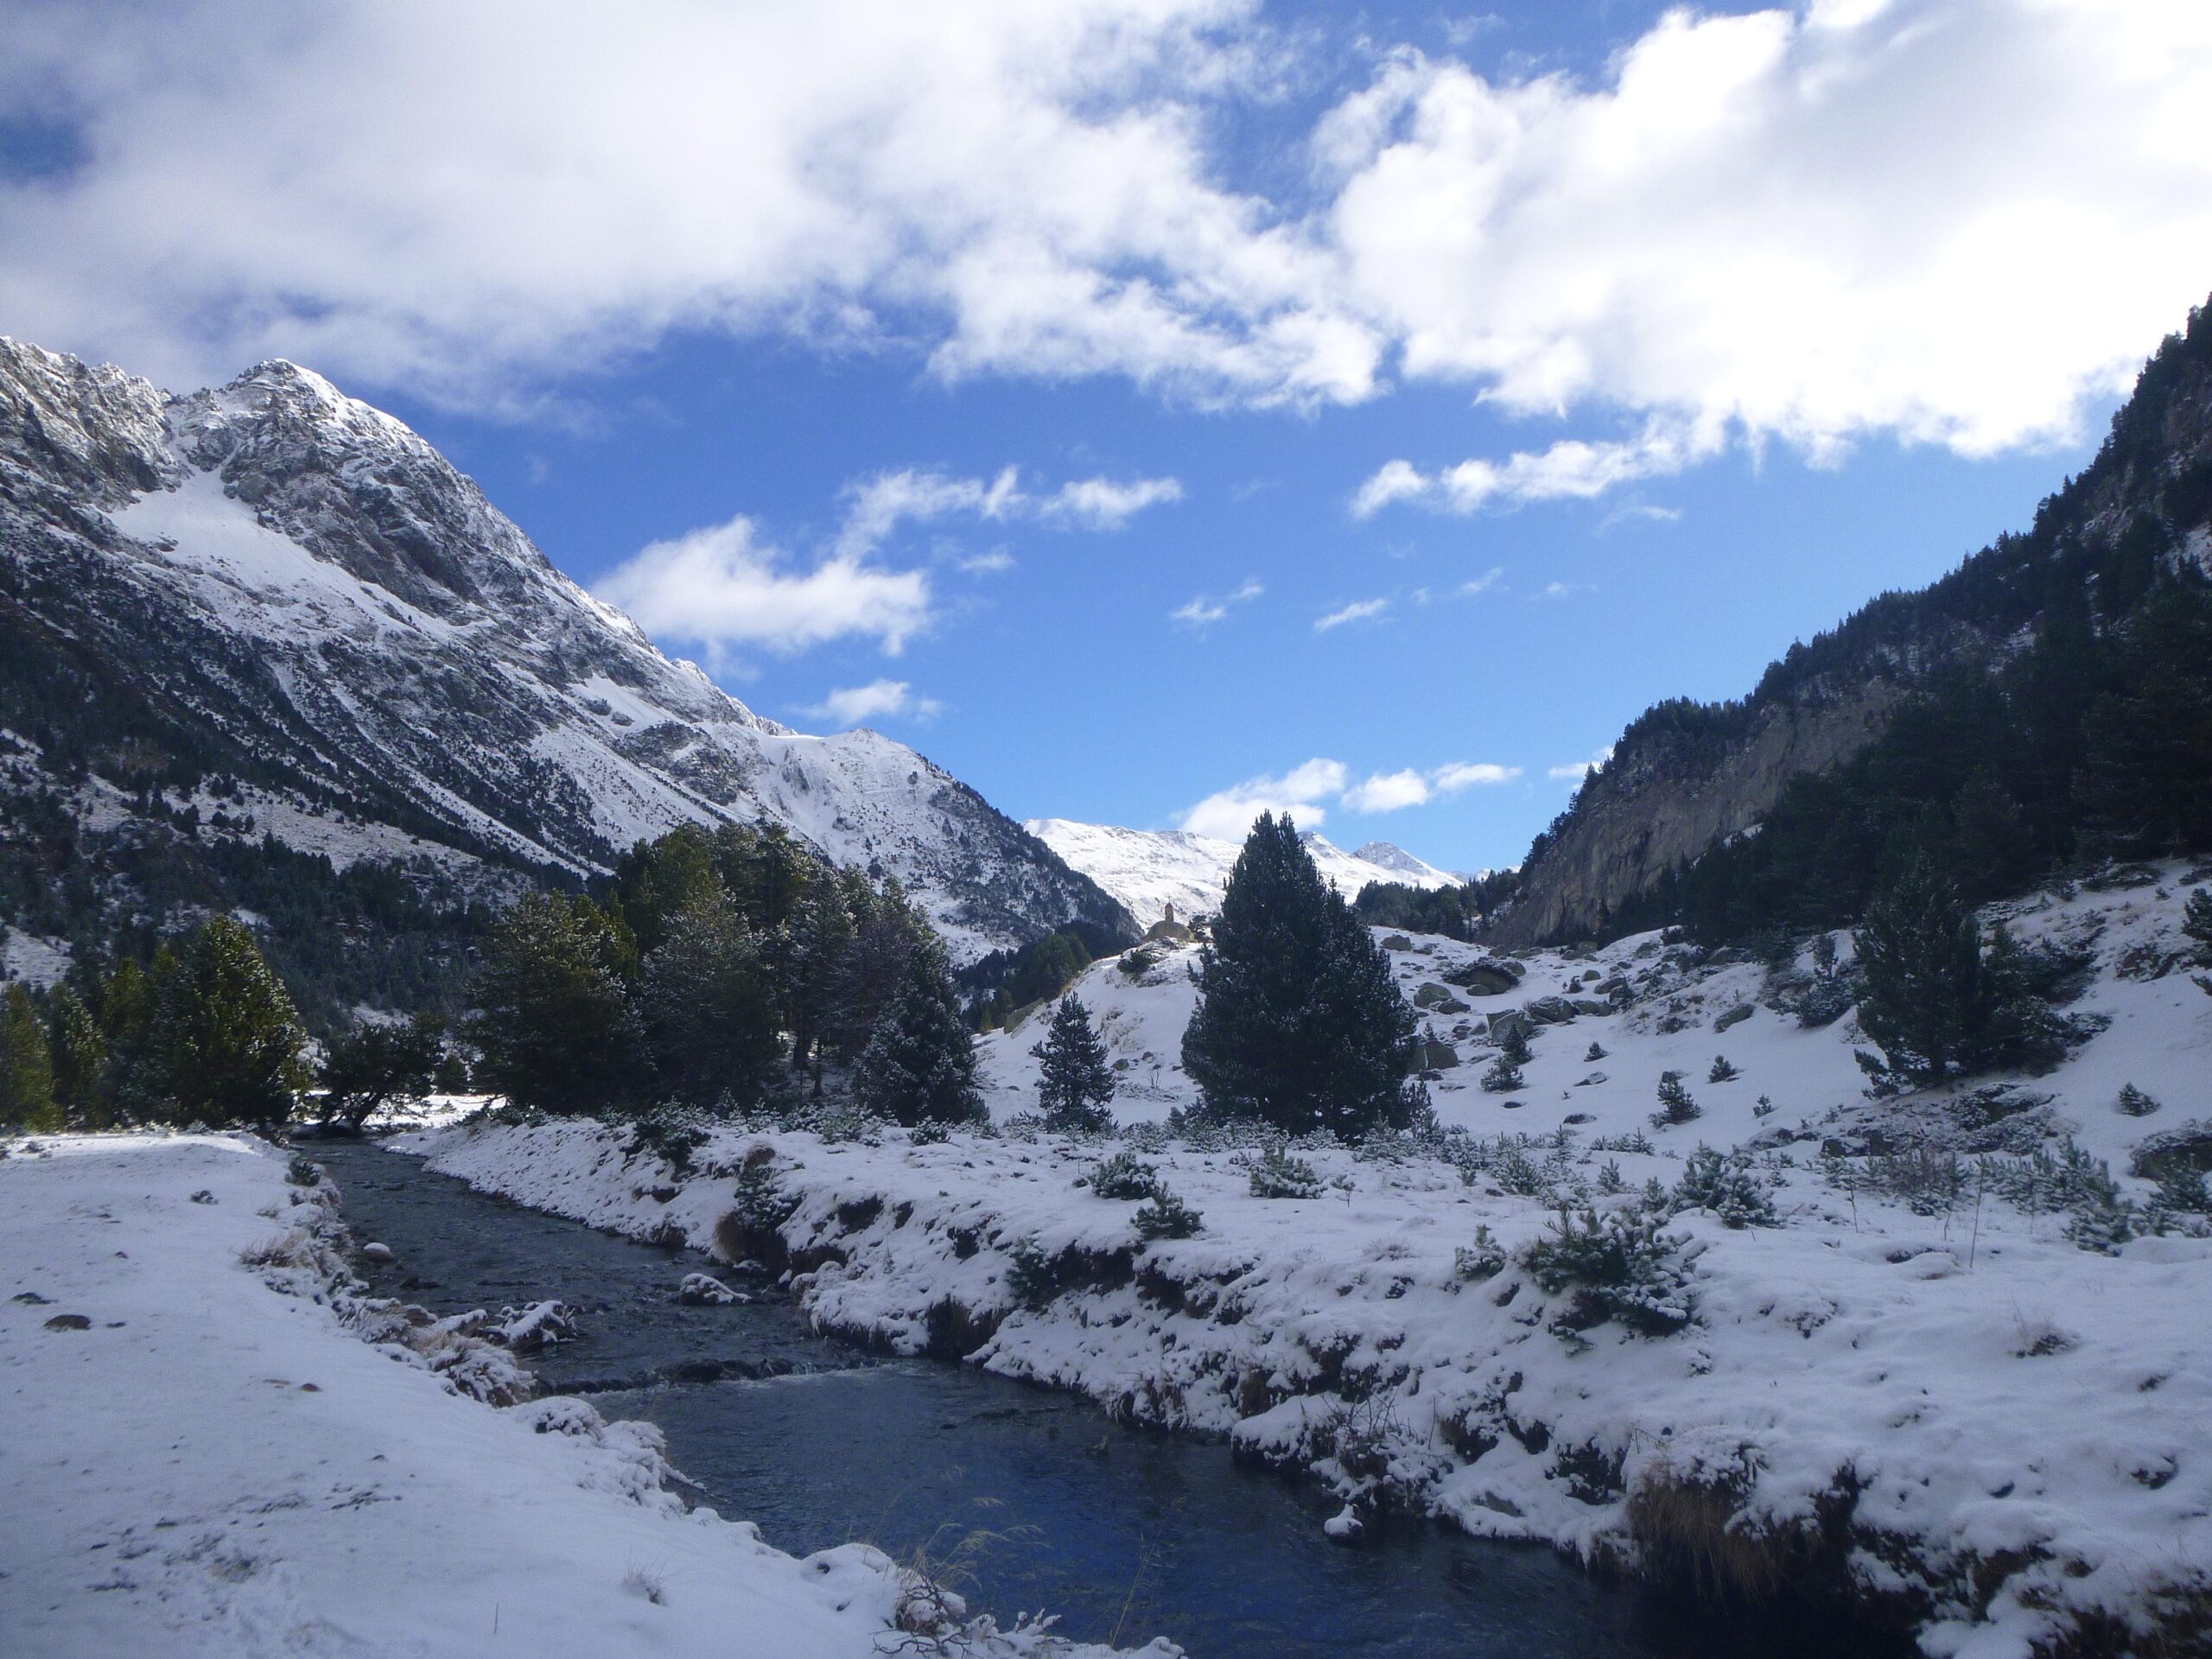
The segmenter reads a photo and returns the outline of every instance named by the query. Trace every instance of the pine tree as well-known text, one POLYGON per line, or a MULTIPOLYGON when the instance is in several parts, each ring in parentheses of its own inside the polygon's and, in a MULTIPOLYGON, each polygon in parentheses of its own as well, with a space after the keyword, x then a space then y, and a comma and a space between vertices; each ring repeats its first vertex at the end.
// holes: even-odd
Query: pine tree
POLYGON ((641 977, 646 1033, 659 1086, 676 1099, 703 1107, 728 1100, 742 1107, 758 1103, 781 1055, 774 1000, 758 949, 742 915, 717 880, 694 893, 684 907, 665 920, 661 943, 645 960, 641 977))
POLYGON ((901 982, 879 1019, 873 1035, 857 1065, 855 1094, 865 1108, 909 1128, 925 1122, 958 1123, 975 1121, 983 1114, 970 1037, 960 1014, 956 989, 940 950, 933 942, 909 952, 901 982))
POLYGON ((2212 960, 2212 886, 2202 886, 2192 891, 2185 902, 2182 926, 2183 933, 2196 943, 2200 957, 2212 960))
POLYGON ((244 1125, 274 1134, 288 1123, 298 1092, 310 1079, 300 1057, 305 1039, 289 991, 269 967, 249 931, 233 918, 218 914, 194 931, 163 985, 150 1034, 153 1063, 161 1093, 173 1122, 244 1125))
POLYGON ((814 1093, 821 1092, 823 1049, 843 1024, 848 963, 855 937, 855 922, 841 887, 834 879, 817 881, 791 917, 783 995, 785 1020, 791 1033, 791 1062, 798 1069, 811 1067, 814 1093))
POLYGON ((1875 899, 1854 936, 1857 958, 1866 982, 1859 1002, 1859 1021, 1867 1036, 1881 1048, 1891 1071, 1915 1084, 1937 1080, 1949 1074, 1964 1056, 1981 991, 1981 961, 1979 935, 1974 916, 1927 857, 1915 854, 1895 881, 1875 899))
POLYGON ((1115 1079, 1103 1044, 1082 1001, 1071 994, 1064 997, 1056 1009, 1047 1037, 1030 1052, 1040 1062, 1039 1103, 1047 1127, 1058 1131, 1103 1132, 1114 1125, 1109 1106, 1116 1090, 1115 1079))
POLYGON ((404 1023, 362 1022, 331 1043, 318 1072, 318 1082, 324 1093, 322 1124, 359 1133, 371 1115, 395 1099, 417 1098, 428 1093, 443 1047, 443 1022, 434 1015, 420 1014, 404 1023))
POLYGON ((555 1113, 577 1114, 620 1107, 635 1097, 645 1064, 642 1035, 619 971, 622 940, 606 916, 587 899, 540 893, 526 895, 501 918, 474 988, 480 1009, 474 1033, 482 1057, 476 1073, 479 1086, 524 1107, 555 1113))
POLYGON ((48 1046, 52 1056, 55 1102, 69 1127, 85 1128, 105 1127, 109 1120, 108 1103, 103 1088, 108 1056, 107 1046, 91 1010, 67 983, 55 987, 48 998, 46 1025, 48 1046))
POLYGON ((1198 965, 1199 1005, 1182 1041, 1183 1063, 1211 1110, 1225 1116, 1262 1119, 1294 1134, 1323 1129, 1347 1136, 1407 1120, 1412 1105, 1406 1082, 1414 1061, 1414 1016, 1395 988, 1387 958, 1344 899, 1323 882, 1289 816, 1261 815, 1235 866, 1198 965))
POLYGON ((10 982, 0 1001, 0 1126, 41 1131, 62 1128, 62 1116, 56 1103, 51 1054, 46 1034, 27 989, 20 981, 10 982))
POLYGON ((1702 1109, 1699 1107, 1683 1083, 1681 1072, 1671 1070, 1663 1072, 1657 1088, 1656 1096, 1660 1109, 1650 1119, 1655 1127, 1675 1126, 1692 1121, 1702 1115, 1702 1109))

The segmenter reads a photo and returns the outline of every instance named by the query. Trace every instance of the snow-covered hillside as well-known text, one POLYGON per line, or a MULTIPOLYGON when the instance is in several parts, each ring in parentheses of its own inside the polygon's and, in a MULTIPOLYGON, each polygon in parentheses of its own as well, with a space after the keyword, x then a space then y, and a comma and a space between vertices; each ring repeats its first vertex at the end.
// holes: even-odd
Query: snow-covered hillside
MULTIPOLYGON (((1028 820, 1026 829, 1127 907, 1143 926, 1158 921, 1172 902, 1179 918, 1214 910, 1242 847, 1236 842, 1183 831, 1144 831, 1054 818, 1028 820)), ((1323 875, 1349 899, 1370 882, 1395 882, 1426 887, 1454 887, 1459 879, 1385 842, 1365 842, 1357 854, 1347 854, 1316 833, 1302 837, 1323 875)))
POLYGON ((0 1501, 13 1521, 0 1531, 0 1646, 22 1656, 403 1654, 431 1659, 505 1650, 598 1659, 671 1653, 863 1659, 907 1643, 969 1659, 1111 1659, 1104 1649, 1060 1642, 1038 1625, 1001 1632, 988 1619, 925 1626, 909 1577, 879 1550, 854 1542, 798 1560, 765 1544, 756 1529, 678 1500, 655 1427, 606 1421, 581 1398, 529 1399, 530 1381, 476 1313, 445 1319, 365 1297, 346 1276, 335 1192, 288 1184, 283 1154, 242 1136, 59 1136, 0 1162, 0 1501))
MULTIPOLYGON (((1863 1094, 1851 1013, 1808 1028, 1794 1010, 1813 969, 1633 937, 1594 953, 1527 952, 1500 959, 1438 938, 1386 937, 1399 981, 1423 1012, 1440 1131, 1357 1148, 1306 1147, 1310 1197, 1255 1193, 1255 1138, 1173 1141, 1156 1121, 1192 1095, 1176 1054, 1194 998, 1181 952, 1134 978, 1102 962, 1075 988, 1100 1017, 1120 1083, 1125 1143, 1204 1218, 1195 1237, 1145 1238, 1135 1207, 1077 1184, 1108 1147, 1028 1131, 924 1144, 891 1129, 834 1141, 804 1131, 713 1130, 682 1180, 594 1124, 456 1127, 418 1141, 439 1167, 523 1201, 645 1236, 674 1224, 701 1245, 785 1253, 816 1321, 909 1351, 957 1353, 1004 1374, 1083 1390, 1127 1416, 1225 1434, 1251 1452, 1313 1471, 1361 1514, 1402 1505, 1484 1532, 1769 1590, 1780 1582, 1915 1626, 1929 1653, 2010 1659, 2050 1651, 2128 1652, 2128 1631, 2160 1627, 2158 1652, 2198 1652, 2212 1599, 2212 1331, 2193 1314, 2212 1294, 2212 1216, 2160 1173, 2212 1159, 2212 1001, 2195 984, 2181 904, 2212 872, 2164 864, 2000 907, 2018 932, 2087 956, 2081 994, 2066 1011, 2095 1033, 2049 1077, 1997 1077, 1878 1102, 1863 1094), (1532 1248, 1560 1238, 1561 1205, 1654 1230, 1658 1254, 1632 1284, 1652 1327, 1539 1270, 1532 1248), (1526 1022, 1534 1052, 1521 1087, 1483 1090, 1498 1029, 1526 1022), (1697 1115, 1656 1124, 1657 1084, 1681 1073, 1697 1115), (731 1171, 781 1191, 774 1208, 732 1211, 731 1171)), ((1000 1121, 1033 1108, 1038 1014, 981 1045, 1000 1121)))
POLYGON ((868 730, 807 737, 752 713, 692 664, 664 658, 629 620, 580 589, 418 435, 293 364, 266 362, 224 387, 174 397, 124 373, 0 339, 0 550, 27 629, 180 721, 211 766, 245 773, 259 788, 473 851, 579 871, 602 868, 632 842, 688 822, 765 820, 784 825, 838 861, 896 874, 918 893, 961 957, 1023 941, 1077 918, 1116 925, 1115 903, 958 781, 906 747, 868 730))

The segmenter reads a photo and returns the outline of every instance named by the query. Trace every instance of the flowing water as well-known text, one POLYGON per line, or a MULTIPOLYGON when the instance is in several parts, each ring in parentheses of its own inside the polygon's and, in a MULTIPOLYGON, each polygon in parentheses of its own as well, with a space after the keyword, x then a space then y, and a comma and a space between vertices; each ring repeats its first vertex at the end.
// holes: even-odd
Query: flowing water
POLYGON ((756 1521, 770 1542, 798 1554, 861 1538, 906 1560, 919 1549, 965 1576, 971 1605, 1001 1615, 1040 1607, 1062 1615, 1062 1634, 1133 1645, 1165 1633, 1198 1659, 1274 1659, 1352 1654, 1397 1659, 1858 1659, 1892 1649, 1803 1616, 1751 1618, 1585 1574, 1547 1549, 1477 1541, 1440 1527, 1405 1524, 1352 1549, 1327 1541, 1319 1525, 1336 1507, 1310 1484, 1238 1463, 1224 1446, 1109 1423, 1090 1402, 942 1362, 890 1359, 811 1333, 787 1300, 722 1308, 680 1306, 673 1294, 684 1273, 714 1267, 698 1255, 643 1245, 513 1205, 369 1143, 332 1141, 308 1148, 337 1178, 356 1238, 390 1244, 397 1259, 374 1272, 373 1288, 446 1313, 557 1298, 575 1310, 583 1333, 531 1361, 548 1390, 588 1393, 606 1416, 649 1419, 666 1433, 670 1457, 723 1515, 756 1521))

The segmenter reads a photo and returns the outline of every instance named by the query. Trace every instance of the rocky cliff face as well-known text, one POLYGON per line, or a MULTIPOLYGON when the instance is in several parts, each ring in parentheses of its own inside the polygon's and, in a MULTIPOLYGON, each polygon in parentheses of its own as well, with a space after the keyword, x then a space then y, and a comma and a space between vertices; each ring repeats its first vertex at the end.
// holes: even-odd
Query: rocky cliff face
POLYGON ((2053 603, 2079 611, 2094 626, 2122 623, 2153 568, 2188 561, 2212 572, 2212 317, 2201 310, 2150 362, 2091 467, 2044 502, 2030 532, 2002 537, 1927 590, 1882 595, 1832 632, 1791 649, 1741 703, 1662 703, 1626 728, 1606 765, 1588 777, 1568 810, 1532 846, 1518 895, 1491 923, 1487 937, 1505 946, 1563 941, 1598 931, 1611 912, 1716 844, 1757 830, 1791 777, 1840 765, 1882 733, 1902 700, 1936 675, 1961 665, 1993 664, 2034 634, 2053 603), (2090 572, 2085 582, 2052 574, 2060 568, 2090 572))
POLYGON ((408 849, 511 868, 601 869, 627 844, 691 820, 781 823, 837 861, 899 877, 918 894, 963 957, 1034 938, 1076 918, 1135 932, 1117 903, 964 785, 913 751, 870 731, 806 737, 754 714, 557 572, 513 524, 415 432, 290 363, 264 363, 225 387, 174 397, 124 373, 0 339, 0 660, 17 784, 43 762, 84 810, 181 810, 208 772, 224 776, 228 822, 264 835, 307 820, 347 826, 347 856, 408 849), (45 687, 73 675, 120 711, 67 766, 58 758, 82 724, 45 687))

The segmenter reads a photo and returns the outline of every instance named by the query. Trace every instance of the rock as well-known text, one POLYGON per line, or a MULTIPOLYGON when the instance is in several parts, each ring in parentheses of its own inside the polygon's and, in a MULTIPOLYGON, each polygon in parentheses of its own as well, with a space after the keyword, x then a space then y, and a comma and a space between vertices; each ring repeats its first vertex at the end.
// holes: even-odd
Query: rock
POLYGON ((1525 1039, 1534 1034, 1535 1024, 1525 1013, 1515 1010, 1504 1010, 1490 1015, 1488 1020, 1488 1033, 1492 1039, 1503 1043, 1516 1033, 1525 1039))
POLYGON ((195 1204, 209 1205, 216 1204, 217 1200, 212 1192, 207 1189, 200 1189, 190 1195, 190 1201, 195 1204))
POLYGON ((1577 1016, 1574 1007, 1566 998, 1557 995, 1548 995, 1535 999, 1523 1005, 1522 1011, 1530 1020, 1541 1024, 1561 1024, 1570 1022, 1577 1016))
POLYGON ((372 1242, 362 1246, 361 1254, 365 1260, 379 1263, 388 1263, 396 1260, 395 1254, 390 1247, 379 1242, 372 1242))
POLYGON ((1419 1064, 1421 1070, 1440 1070, 1457 1067, 1460 1063, 1458 1054, 1450 1044, 1429 1040, 1422 1045, 1419 1064))
POLYGON ((548 1300, 520 1307, 502 1307, 497 1325, 489 1334, 517 1353, 536 1351, 579 1335, 578 1327, 570 1312, 558 1300, 548 1300))
POLYGON ((45 1321, 45 1329, 51 1331, 78 1332, 90 1330, 91 1322, 88 1317, 75 1313, 64 1313, 53 1316, 45 1321))
POLYGON ((1575 1087, 1584 1087, 1601 1084, 1607 1081, 1607 1074, 1600 1071, 1593 1071, 1578 1082, 1575 1087))
POLYGON ((1357 1541, 1363 1532, 1363 1524, 1351 1505, 1346 1503, 1335 1516, 1324 1522, 1323 1530, 1330 1539, 1339 1543, 1350 1544, 1357 1541))
POLYGON ((1410 951, 1413 948, 1411 940, 1403 934, 1391 934, 1381 941, 1382 949, 1393 951, 1410 951))
POLYGON ((685 1275, 680 1285, 677 1298, 680 1303, 690 1306, 717 1306, 748 1304, 752 1299, 745 1294, 733 1290, 709 1274, 696 1272, 685 1275))
POLYGON ((1585 997, 1567 999, 1571 1007, 1578 1015, 1604 1016, 1613 1013, 1612 1005, 1607 1001, 1585 997))
POLYGON ((1753 1004, 1746 1002, 1738 1005, 1715 1019, 1713 1028, 1716 1033, 1723 1032, 1751 1018, 1755 1010, 1753 1004))
POLYGON ((1442 976, 1447 983, 1458 986, 1475 995, 1494 995, 1508 994, 1517 988, 1522 973, 1519 965, 1502 959, 1486 957, 1446 970, 1442 976))
POLYGON ((1418 989, 1412 1000, 1414 1006, 1423 1010, 1450 1014, 1468 1012, 1469 1005, 1456 999, 1442 984, 1425 983, 1418 989))

